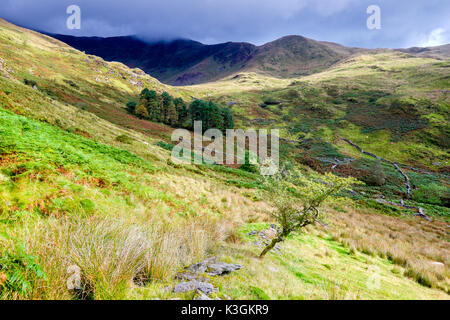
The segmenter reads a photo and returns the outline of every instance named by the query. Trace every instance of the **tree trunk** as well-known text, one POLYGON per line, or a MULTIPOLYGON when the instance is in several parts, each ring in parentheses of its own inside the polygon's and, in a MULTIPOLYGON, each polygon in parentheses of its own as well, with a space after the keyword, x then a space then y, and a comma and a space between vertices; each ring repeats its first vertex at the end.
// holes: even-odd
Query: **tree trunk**
POLYGON ((273 239, 271 243, 262 251, 259 257, 261 259, 263 259, 266 254, 272 249, 274 248, 276 244, 283 241, 283 237, 279 236, 279 237, 273 239))

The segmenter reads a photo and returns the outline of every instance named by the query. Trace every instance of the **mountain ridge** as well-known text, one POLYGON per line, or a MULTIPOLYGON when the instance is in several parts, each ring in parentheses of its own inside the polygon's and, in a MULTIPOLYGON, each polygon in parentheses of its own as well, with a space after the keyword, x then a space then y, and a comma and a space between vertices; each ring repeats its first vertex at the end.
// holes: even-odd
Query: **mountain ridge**
POLYGON ((171 85, 190 85, 218 80, 237 72, 248 71, 253 71, 266 75, 283 78, 300 76, 324 70, 339 61, 365 49, 345 47, 335 43, 318 41, 295 35, 286 36, 260 46, 245 42, 228 42, 210 45, 206 45, 196 41, 184 39, 177 39, 169 41, 162 41, 148 42, 136 36, 128 36, 104 38, 98 37, 78 37, 54 34, 47 34, 53 37, 89 54, 97 55, 108 61, 119 61, 131 67, 138 67, 160 80, 171 85))

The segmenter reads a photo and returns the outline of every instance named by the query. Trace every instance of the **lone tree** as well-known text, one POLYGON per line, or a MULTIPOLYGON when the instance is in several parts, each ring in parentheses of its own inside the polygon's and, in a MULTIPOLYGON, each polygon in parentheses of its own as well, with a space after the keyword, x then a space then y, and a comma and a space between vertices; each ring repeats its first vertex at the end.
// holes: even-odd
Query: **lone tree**
POLYGON ((353 178, 342 178, 329 173, 323 176, 319 176, 313 179, 305 177, 301 172, 296 169, 285 170, 285 169, 273 176, 267 177, 264 181, 264 185, 269 192, 270 202, 274 205, 275 210, 272 214, 277 221, 280 227, 276 237, 272 241, 260 254, 261 260, 278 243, 284 241, 287 236, 293 232, 299 232, 303 228, 320 220, 322 216, 321 205, 331 197, 336 195, 359 181, 353 178))

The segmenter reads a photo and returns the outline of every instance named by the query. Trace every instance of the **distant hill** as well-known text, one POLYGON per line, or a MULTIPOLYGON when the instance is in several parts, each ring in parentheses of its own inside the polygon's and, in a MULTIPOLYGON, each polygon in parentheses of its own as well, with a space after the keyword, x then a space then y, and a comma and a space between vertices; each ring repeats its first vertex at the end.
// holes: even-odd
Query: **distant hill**
POLYGON ((450 44, 446 44, 446 45, 431 47, 414 47, 406 49, 397 49, 397 52, 398 51, 410 54, 419 57, 427 58, 442 59, 446 59, 450 58, 450 44))
POLYGON ((93 37, 77 37, 51 34, 51 36, 87 53, 99 56, 109 61, 119 61, 131 67, 138 67, 163 82, 174 85, 190 85, 217 80, 241 71, 252 71, 271 76, 284 78, 301 76, 321 71, 357 52, 363 51, 363 49, 349 48, 337 44, 325 42, 320 42, 299 36, 288 36, 261 46, 256 46, 249 43, 231 42, 213 45, 207 45, 191 40, 181 40, 150 42, 146 42, 134 36, 105 38, 93 37))

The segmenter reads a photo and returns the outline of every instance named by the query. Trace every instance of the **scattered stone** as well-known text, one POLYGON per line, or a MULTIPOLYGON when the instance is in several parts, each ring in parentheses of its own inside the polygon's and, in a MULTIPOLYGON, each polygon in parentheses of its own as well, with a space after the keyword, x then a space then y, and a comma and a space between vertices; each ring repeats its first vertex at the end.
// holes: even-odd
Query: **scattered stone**
POLYGON ((213 285, 209 283, 197 281, 190 281, 188 282, 184 282, 177 284, 174 288, 173 292, 176 293, 181 293, 198 290, 202 292, 207 295, 215 291, 215 289, 213 285))
POLYGON ((180 293, 194 291, 196 291, 200 294, 193 300, 213 300, 207 295, 217 290, 213 285, 209 283, 206 274, 210 276, 219 276, 233 272, 242 268, 242 266, 237 264, 232 264, 220 262, 216 257, 212 257, 200 262, 192 265, 176 275, 175 278, 184 281, 177 284, 173 289, 173 293, 180 293))
POLYGON ((242 268, 242 265, 236 264, 220 263, 217 263, 213 264, 209 264, 208 267, 208 275, 215 276, 217 276, 227 274, 240 269, 242 268))
POLYGON ((198 293, 194 298, 193 300, 213 300, 213 299, 203 293, 202 291, 198 290, 197 293, 198 293))
POLYGON ((190 281, 197 279, 197 275, 196 274, 184 272, 179 272, 175 277, 175 279, 179 280, 183 280, 190 281))
POLYGON ((188 271, 196 273, 202 273, 206 272, 207 268, 206 262, 199 262, 201 263, 194 264, 187 268, 188 271))

